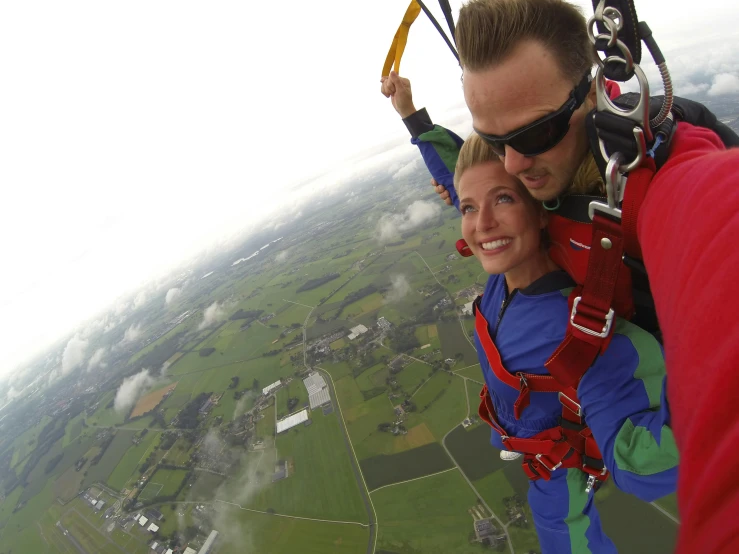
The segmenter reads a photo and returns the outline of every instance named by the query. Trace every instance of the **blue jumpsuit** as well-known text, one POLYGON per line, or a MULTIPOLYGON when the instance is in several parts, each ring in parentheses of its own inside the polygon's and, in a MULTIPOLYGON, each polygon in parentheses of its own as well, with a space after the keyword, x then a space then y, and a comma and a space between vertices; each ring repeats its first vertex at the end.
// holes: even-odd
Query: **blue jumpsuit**
MULTIPOLYGON (((675 491, 678 459, 665 396, 665 368, 662 348, 653 336, 625 320, 617 319, 610 347, 584 375, 578 387, 578 395, 587 423, 591 429, 616 486, 647 502, 675 491)), ((546 275, 522 290, 508 292, 503 275, 490 275, 480 306, 482 313, 490 325, 490 334, 500 353, 505 368, 512 373, 548 374, 544 364, 564 338, 569 316, 568 296, 575 284, 563 270, 546 275)), ((585 493, 587 475, 578 469, 559 469, 552 472, 550 480, 531 480, 528 497, 543 554, 600 553, 617 552, 612 542, 604 533, 594 503, 594 491, 585 493)), ((483 373, 499 422, 509 435, 526 438, 557 425, 562 408, 556 394, 532 392, 530 404, 516 420, 512 408, 520 392, 497 380, 491 369, 476 334, 476 345, 483 373)), ((438 182, 446 187, 457 209, 460 205, 453 185, 453 172, 462 139, 442 127, 432 124, 424 109, 404 120, 431 173, 438 182)), ((491 432, 491 444, 500 449, 505 449, 497 432, 491 432)))

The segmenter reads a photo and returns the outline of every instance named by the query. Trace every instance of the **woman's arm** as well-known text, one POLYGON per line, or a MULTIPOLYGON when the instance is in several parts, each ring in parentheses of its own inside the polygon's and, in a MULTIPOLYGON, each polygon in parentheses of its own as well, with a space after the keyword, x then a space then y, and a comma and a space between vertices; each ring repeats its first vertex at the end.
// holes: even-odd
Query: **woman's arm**
POLYGON ((458 208, 459 201, 453 183, 453 177, 457 159, 463 140, 454 133, 438 125, 433 124, 425 108, 417 111, 413 103, 411 85, 409 80, 391 72, 388 77, 382 77, 381 93, 390 98, 394 108, 402 118, 412 137, 411 142, 419 147, 421 154, 428 169, 435 181, 436 191, 447 204, 453 204, 458 208))
POLYGON ((622 490, 650 502, 675 491, 677 479, 678 453, 671 427, 669 409, 665 395, 665 364, 662 350, 655 338, 627 321, 618 321, 614 336, 608 349, 585 374, 578 388, 578 394, 586 422, 590 427, 616 485, 622 490))

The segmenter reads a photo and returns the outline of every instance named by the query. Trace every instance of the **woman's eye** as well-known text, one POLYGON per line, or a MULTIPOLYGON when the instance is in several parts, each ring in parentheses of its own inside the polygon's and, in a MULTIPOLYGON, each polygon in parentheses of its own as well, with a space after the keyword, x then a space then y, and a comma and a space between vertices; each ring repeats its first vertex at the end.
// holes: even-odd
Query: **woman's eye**
POLYGON ((510 203, 514 202, 514 200, 512 196, 507 194, 500 194, 497 199, 498 203, 510 203))
POLYGON ((462 215, 464 215, 472 211, 474 211, 473 207, 468 205, 463 205, 465 206, 462 206, 460 212, 461 210, 462 215))

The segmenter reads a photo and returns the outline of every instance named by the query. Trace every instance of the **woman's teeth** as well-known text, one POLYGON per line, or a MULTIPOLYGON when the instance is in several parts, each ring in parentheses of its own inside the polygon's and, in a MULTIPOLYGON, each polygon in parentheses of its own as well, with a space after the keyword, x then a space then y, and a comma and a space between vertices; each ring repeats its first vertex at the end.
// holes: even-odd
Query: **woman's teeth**
POLYGON ((499 248, 508 244, 512 242, 513 239, 507 238, 505 239, 500 239, 490 242, 482 243, 482 248, 485 250, 493 250, 499 248))

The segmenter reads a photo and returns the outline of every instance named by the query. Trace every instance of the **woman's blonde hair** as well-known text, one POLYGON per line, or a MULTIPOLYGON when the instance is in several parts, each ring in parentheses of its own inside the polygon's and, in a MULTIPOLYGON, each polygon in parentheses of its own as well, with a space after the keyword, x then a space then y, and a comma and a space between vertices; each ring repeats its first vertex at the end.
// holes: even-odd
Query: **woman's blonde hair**
POLYGON ((464 143, 460 151, 455 168, 454 177, 454 186, 458 194, 461 194, 460 187, 460 180, 463 173, 472 167, 487 162, 491 162, 502 163, 499 157, 491 148, 480 136, 473 132, 464 143))
POLYGON ((579 194, 602 195, 606 194, 605 186, 592 152, 589 151, 575 173, 572 184, 566 190, 566 194, 579 194))

